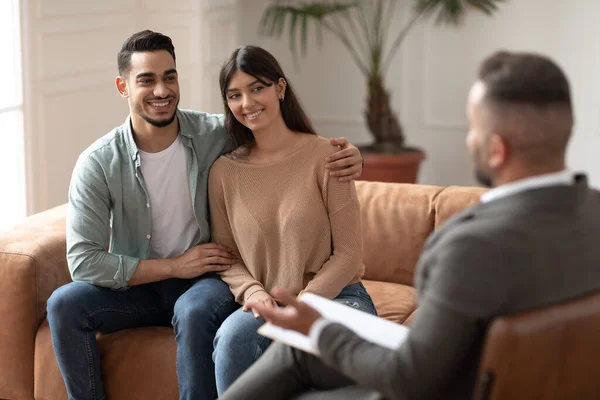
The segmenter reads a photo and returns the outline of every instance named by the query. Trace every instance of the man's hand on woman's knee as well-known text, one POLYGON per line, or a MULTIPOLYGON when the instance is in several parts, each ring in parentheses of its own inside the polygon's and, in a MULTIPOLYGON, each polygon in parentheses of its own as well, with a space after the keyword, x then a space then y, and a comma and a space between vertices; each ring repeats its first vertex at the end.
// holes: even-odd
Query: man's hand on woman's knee
POLYGON ((188 279, 194 278, 209 272, 217 272, 227 270, 237 261, 237 257, 232 250, 227 247, 217 243, 206 243, 192 247, 180 256, 172 259, 172 275, 177 278, 188 279))

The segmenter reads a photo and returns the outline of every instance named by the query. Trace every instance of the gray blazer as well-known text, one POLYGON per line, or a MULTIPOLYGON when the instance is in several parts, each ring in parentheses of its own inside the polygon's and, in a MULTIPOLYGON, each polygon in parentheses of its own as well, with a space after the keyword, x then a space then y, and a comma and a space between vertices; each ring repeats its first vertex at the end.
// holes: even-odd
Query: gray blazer
POLYGON ((529 190, 471 208, 454 217, 427 240, 416 271, 419 308, 407 339, 396 352, 365 341, 337 323, 326 327, 319 339, 321 358, 326 364, 344 373, 363 387, 375 390, 390 399, 406 399, 471 398, 486 329, 494 317, 550 305, 600 290, 600 192, 588 188, 586 176, 578 175, 573 186, 555 186, 529 190))

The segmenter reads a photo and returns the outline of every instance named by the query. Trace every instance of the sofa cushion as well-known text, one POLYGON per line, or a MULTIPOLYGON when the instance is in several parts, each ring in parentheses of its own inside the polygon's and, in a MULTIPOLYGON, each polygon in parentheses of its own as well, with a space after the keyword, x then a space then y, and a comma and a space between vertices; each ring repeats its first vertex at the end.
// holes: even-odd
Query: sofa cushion
POLYGON ((46 319, 39 328, 35 340, 34 365, 34 394, 36 400, 67 400, 67 395, 64 383, 57 364, 51 341, 51 333, 46 319))
POLYGON ((403 325, 408 326, 410 327, 412 323, 416 317, 418 310, 414 310, 403 323, 403 325))
POLYGON ((363 239, 363 261, 366 267, 364 278, 371 280, 397 283, 412 286, 414 269, 427 236, 433 231, 435 218, 434 207, 435 197, 442 191, 442 187, 420 185, 357 181, 356 186, 361 208, 361 212, 363 239))
POLYGON ((379 316, 388 320, 398 323, 402 323, 413 313, 417 306, 416 297, 416 290, 411 286, 386 282, 363 280, 363 284, 372 298, 379 316))
MULTIPOLYGON (((178 398, 178 392, 176 372, 176 347, 173 329, 165 327, 150 327, 124 330, 111 334, 98 336, 98 344, 100 349, 103 380, 107 397, 112 400, 144 400, 148 399, 167 400, 178 398)), ((44 321, 38 332, 36 339, 35 358, 35 399, 40 400, 67 400, 66 390, 58 368, 51 342, 50 330, 47 321, 44 321)))
POLYGON ((435 229, 438 229, 443 223, 456 214, 471 206, 479 203, 481 195, 485 193, 488 189, 475 187, 468 187, 450 186, 441 191, 435 201, 435 229))

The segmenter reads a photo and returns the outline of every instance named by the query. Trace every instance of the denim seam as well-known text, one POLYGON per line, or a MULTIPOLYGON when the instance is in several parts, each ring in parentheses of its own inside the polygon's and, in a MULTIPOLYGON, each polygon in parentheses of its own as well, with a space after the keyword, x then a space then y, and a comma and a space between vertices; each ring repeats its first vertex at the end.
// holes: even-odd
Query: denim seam
POLYGON ((265 349, 270 344, 271 340, 265 337, 260 337, 256 347, 254 358, 256 360, 264 353, 265 349), (268 345, 265 348, 262 346, 260 346, 264 343, 268 345))
MULTIPOLYGON (((93 365, 93 356, 89 338, 90 333, 85 334, 85 344, 87 353, 88 363, 88 372, 91 386, 92 398, 96 400, 97 396, 95 383, 95 377, 93 365)), ((91 318, 100 313, 105 312, 117 312, 132 315, 137 313, 134 311, 121 308, 105 307, 101 307, 87 314, 87 318, 85 320, 83 328, 87 328, 86 323, 91 318)), ((157 309, 153 312, 160 311, 160 309, 157 309)), ((97 400, 103 400, 106 398, 102 397, 103 398, 97 400)))
POLYGON ((220 303, 218 305, 216 308, 217 314, 221 307, 222 307, 229 302, 230 302, 230 299, 226 299, 224 300, 220 303))
MULTIPOLYGON (((98 314, 102 313, 103 312, 116 312, 131 315, 135 315, 137 311, 133 310, 129 310, 121 308, 106 307, 102 307, 100 308, 93 310, 95 311, 88 312, 83 327, 86 328, 85 323, 86 322, 91 318, 98 314)), ((147 313, 148 315, 154 313, 162 311, 158 308, 155 309, 152 309, 151 312, 147 313)))
POLYGON ((93 333, 87 333, 85 336, 85 344, 87 353, 88 361, 88 371, 90 382, 90 388, 92 396, 92 399, 96 400, 96 396, 95 377, 93 365, 93 356, 89 339, 89 335, 93 333))

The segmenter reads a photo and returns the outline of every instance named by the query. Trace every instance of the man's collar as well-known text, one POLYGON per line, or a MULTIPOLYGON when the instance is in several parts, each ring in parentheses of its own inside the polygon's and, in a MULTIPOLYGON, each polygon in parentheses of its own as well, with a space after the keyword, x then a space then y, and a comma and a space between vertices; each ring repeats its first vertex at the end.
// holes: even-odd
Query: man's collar
POLYGON ((138 148, 135 142, 133 135, 133 130, 131 118, 130 114, 122 126, 125 141, 130 158, 134 161, 138 158, 138 148))
POLYGON ((485 203, 499 199, 525 191, 544 187, 560 185, 572 185, 575 181, 574 176, 575 174, 567 170, 564 170, 559 172, 541 175, 523 179, 500 186, 487 192, 481 196, 481 202, 485 203))

